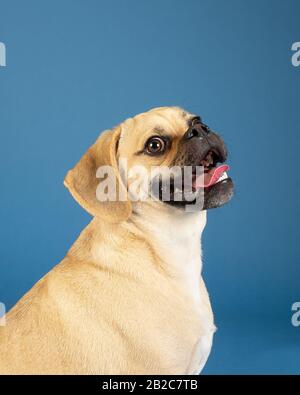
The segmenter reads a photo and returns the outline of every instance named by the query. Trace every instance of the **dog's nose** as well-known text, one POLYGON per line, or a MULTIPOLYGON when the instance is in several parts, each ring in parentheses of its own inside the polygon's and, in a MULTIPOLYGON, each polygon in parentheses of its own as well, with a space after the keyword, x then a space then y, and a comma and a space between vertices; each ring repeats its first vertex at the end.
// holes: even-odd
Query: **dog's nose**
POLYGON ((209 133, 209 129, 203 125, 197 124, 195 125, 190 127, 185 134, 184 138, 187 140, 189 140, 193 138, 198 138, 201 140, 209 133))

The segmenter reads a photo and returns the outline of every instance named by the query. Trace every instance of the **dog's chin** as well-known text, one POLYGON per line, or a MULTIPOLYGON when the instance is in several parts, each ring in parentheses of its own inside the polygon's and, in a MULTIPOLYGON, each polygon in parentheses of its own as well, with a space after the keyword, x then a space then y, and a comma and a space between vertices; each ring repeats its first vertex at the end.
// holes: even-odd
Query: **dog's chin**
POLYGON ((220 207, 230 201, 233 196, 234 188, 234 184, 231 178, 229 177, 209 187, 201 189, 194 194, 195 198, 192 200, 186 200, 183 193, 181 199, 176 198, 172 192, 169 200, 164 200, 160 194, 159 199, 164 202, 164 203, 179 209, 187 209, 188 207, 194 211, 198 211, 216 208, 220 207))
POLYGON ((215 184, 210 187, 204 189, 204 204, 203 208, 204 210, 208 209, 217 208, 222 206, 228 202, 233 197, 234 185, 232 179, 229 177, 215 184))

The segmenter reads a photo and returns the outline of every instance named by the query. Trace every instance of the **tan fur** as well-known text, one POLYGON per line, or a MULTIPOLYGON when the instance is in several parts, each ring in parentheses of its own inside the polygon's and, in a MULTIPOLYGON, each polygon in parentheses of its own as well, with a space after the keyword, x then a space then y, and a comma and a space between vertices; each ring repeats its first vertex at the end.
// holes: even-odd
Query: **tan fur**
POLYGON ((65 183, 76 200, 95 217, 83 231, 62 262, 37 283, 16 305, 6 316, 7 325, 0 328, 0 373, 23 374, 193 374, 201 371, 209 354, 214 330, 213 317, 207 292, 201 276, 202 268, 200 238, 206 222, 206 212, 187 213, 160 202, 141 202, 132 204, 128 202, 100 203, 95 197, 95 189, 99 180, 95 179, 96 167, 107 163, 115 167, 118 178, 118 189, 123 187, 116 166, 117 156, 127 157, 130 167, 136 164, 151 165, 170 164, 176 155, 176 140, 184 134, 186 127, 183 110, 176 108, 159 108, 129 119, 112 131, 105 132, 67 175, 65 183), (165 157, 158 159, 135 154, 157 126, 162 128, 175 138, 173 147, 165 157))

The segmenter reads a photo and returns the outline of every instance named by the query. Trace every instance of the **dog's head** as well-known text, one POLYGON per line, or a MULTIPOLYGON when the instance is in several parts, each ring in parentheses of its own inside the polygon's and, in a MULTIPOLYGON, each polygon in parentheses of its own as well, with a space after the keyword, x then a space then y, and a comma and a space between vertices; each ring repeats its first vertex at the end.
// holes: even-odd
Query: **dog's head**
POLYGON ((76 200, 93 216, 100 216, 112 222, 119 222, 128 218, 132 211, 132 205, 138 198, 146 204, 156 204, 163 208, 165 204, 177 210, 195 206, 199 209, 207 209, 221 206, 233 196, 233 183, 226 173, 228 166, 224 164, 227 157, 227 151, 223 140, 206 125, 202 121, 200 117, 189 113, 177 107, 161 107, 146 112, 129 119, 110 131, 103 132, 95 143, 86 153, 72 170, 66 176, 65 183, 76 200))

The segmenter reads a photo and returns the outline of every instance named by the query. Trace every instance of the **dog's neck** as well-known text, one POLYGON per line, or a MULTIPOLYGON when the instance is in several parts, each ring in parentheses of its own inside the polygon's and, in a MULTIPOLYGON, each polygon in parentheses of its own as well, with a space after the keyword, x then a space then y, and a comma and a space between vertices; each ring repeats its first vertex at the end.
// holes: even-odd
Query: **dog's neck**
POLYGON ((135 207, 131 220, 132 224, 138 228, 153 245, 153 247, 171 274, 186 283, 187 281, 192 286, 198 280, 202 270, 201 247, 201 236, 206 223, 206 211, 196 212, 187 212, 184 210, 166 206, 163 202, 163 210, 158 210, 156 206, 148 205, 139 206, 135 207))
POLYGON ((134 268, 137 254, 143 257, 150 250, 158 263, 159 267, 183 289, 187 290, 193 298, 198 295, 199 283, 202 268, 201 251, 201 235, 206 223, 206 211, 191 213, 163 205, 165 206, 159 207, 150 205, 136 206, 129 220, 116 225, 104 222, 99 218, 94 218, 73 245, 68 255, 75 256, 77 261, 91 261, 95 264, 110 270, 116 270, 133 273, 137 276, 142 276, 143 270, 151 270, 148 263, 142 258, 137 262, 138 266, 134 268), (133 240, 132 244, 128 244, 128 240, 133 240), (123 257, 122 253, 126 255, 127 261, 123 257), (82 245, 86 246, 83 250, 82 245))

